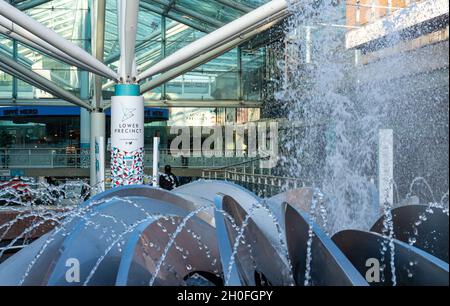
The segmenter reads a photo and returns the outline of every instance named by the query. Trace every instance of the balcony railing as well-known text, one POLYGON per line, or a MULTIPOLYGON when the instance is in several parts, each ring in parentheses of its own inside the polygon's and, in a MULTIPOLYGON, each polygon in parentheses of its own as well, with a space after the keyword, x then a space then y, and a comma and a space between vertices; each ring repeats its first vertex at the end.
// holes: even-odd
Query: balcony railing
MULTIPOLYGON (((90 168, 90 155, 89 150, 85 150, 65 148, 0 148, 0 168, 90 168)), ((172 167, 189 168, 197 168, 201 169, 208 168, 217 168, 229 166, 252 159, 248 156, 238 157, 211 157, 201 156, 197 157, 191 156, 185 157, 172 155, 169 150, 161 150, 160 155, 160 165, 170 164, 172 167)), ((153 152, 151 150, 145 151, 144 167, 152 167, 153 152)), ((109 152, 106 153, 106 167, 109 167, 109 152)))
POLYGON ((260 168, 260 162, 265 157, 258 157, 249 160, 220 168, 211 168, 202 170, 202 178, 206 179, 223 180, 231 181, 246 188, 261 197, 269 197, 285 191, 304 187, 304 181, 298 178, 278 176, 272 174, 270 169, 266 169, 260 168))

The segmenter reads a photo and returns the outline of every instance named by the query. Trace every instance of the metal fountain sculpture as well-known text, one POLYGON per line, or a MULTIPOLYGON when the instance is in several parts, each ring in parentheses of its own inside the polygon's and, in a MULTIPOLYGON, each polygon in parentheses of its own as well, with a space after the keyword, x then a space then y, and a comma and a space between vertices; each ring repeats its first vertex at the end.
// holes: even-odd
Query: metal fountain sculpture
POLYGON ((391 285, 395 274, 395 285, 448 285, 448 215, 436 209, 431 216, 432 222, 421 228, 414 247, 404 241, 417 219, 428 208, 424 205, 411 205, 392 210, 395 219, 401 220, 395 228, 396 239, 389 240, 385 235, 378 233, 383 216, 370 231, 344 230, 329 238, 319 221, 293 203, 289 204, 276 198, 263 200, 240 186, 224 181, 206 181, 200 180, 180 187, 170 192, 154 187, 139 185, 120 186, 96 195, 66 216, 56 227, 0 264, 0 285, 199 285, 343 285, 352 286, 391 285), (384 277, 377 282, 367 282, 367 261, 370 257, 386 263, 384 277), (392 242, 395 247, 395 261, 390 265, 390 250, 381 253, 383 244, 392 242))
MULTIPOLYGON (((262 199, 237 185, 221 181, 197 181, 169 191, 143 185, 143 93, 176 76, 226 51, 277 22, 287 15, 287 1, 274 0, 176 52, 140 74, 135 69, 135 39, 139 0, 118 1, 120 55, 120 68, 118 72, 113 71, 95 57, 57 35, 4 1, 0 2, 0 31, 65 62, 116 82, 116 93, 111 102, 112 172, 114 188, 96 195, 66 215, 55 228, 0 264, 0 285, 247 285, 392 285, 394 280, 397 285, 448 285, 448 215, 435 210, 432 223, 420 229, 420 236, 412 230, 413 223, 427 206, 406 206, 392 211, 395 238, 387 239, 383 232, 383 217, 374 225, 371 231, 346 230, 329 237, 320 223, 315 221, 314 211, 308 213, 294 203, 289 203, 281 197, 262 199), (377 282, 368 282, 366 263, 370 257, 386 262, 386 258, 393 258, 392 264, 386 264, 384 277, 377 282), (140 87, 139 81, 161 74, 140 87), (415 247, 406 241, 412 235, 416 238, 415 247), (388 244, 392 247, 380 253, 381 246, 388 244)), ((4 56, 0 56, 0 68, 32 84, 98 114, 98 108, 77 98, 4 56)))

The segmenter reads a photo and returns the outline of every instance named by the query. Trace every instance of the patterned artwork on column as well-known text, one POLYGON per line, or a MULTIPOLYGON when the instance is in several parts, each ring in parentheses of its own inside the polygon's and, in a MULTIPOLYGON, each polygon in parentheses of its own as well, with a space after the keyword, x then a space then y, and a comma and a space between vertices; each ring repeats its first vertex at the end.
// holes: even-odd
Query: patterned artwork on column
POLYGON ((89 148, 87 149, 83 149, 83 147, 80 151, 80 167, 83 168, 89 168, 90 166, 90 152, 89 148))
POLYGON ((111 169, 112 187, 124 185, 143 184, 144 172, 143 168, 144 152, 144 101, 142 96, 113 96, 111 99, 111 169))
POLYGON ((144 156, 144 148, 142 147, 134 151, 130 152, 122 151, 115 147, 113 147, 111 151, 111 174, 113 187, 125 185, 141 184, 143 180, 143 176, 144 170, 143 166, 144 156))

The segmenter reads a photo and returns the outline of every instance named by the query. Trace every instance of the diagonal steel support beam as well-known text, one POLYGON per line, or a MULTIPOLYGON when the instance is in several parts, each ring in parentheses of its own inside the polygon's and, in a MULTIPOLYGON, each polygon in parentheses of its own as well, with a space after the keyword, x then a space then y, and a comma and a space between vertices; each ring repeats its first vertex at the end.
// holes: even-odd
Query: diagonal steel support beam
MULTIPOLYGON (((18 53, 17 60, 20 64, 27 66, 30 66, 30 68, 32 64, 33 66, 33 62, 27 58, 19 54, 18 53)), ((10 56, 12 55, 14 51, 10 48, 2 44, 0 44, 0 52, 4 53, 6 56, 10 56)))
MULTIPOLYGON (((140 42, 136 44, 135 50, 136 52, 141 50, 149 43, 160 35, 160 32, 155 32, 144 38, 140 42)), ((104 62, 106 64, 110 64, 120 59, 120 52, 115 52, 107 57, 104 62)), ((167 26, 167 31, 168 31, 174 28, 180 24, 171 24, 168 28, 167 26)))
MULTIPOLYGON (((34 80, 24 75, 1 62, 0 63, 0 69, 14 77, 14 78, 19 79, 29 84, 46 92, 51 94, 56 97, 59 97, 58 93, 57 93, 41 84, 38 83, 34 80)), ((69 103, 73 104, 74 103, 70 102, 69 103)), ((68 102, 67 100, 65 101, 68 102)))
POLYGON ((237 38, 219 46, 212 50, 196 57, 190 61, 176 67, 170 70, 165 72, 146 83, 141 86, 141 94, 143 94, 189 71, 225 53, 246 41, 247 41, 256 35, 268 29, 276 24, 281 21, 284 17, 279 17, 281 18, 275 20, 260 27, 244 35, 241 35, 237 38))
POLYGON ((230 7, 239 11, 243 13, 248 13, 254 9, 241 3, 236 2, 233 0, 213 0, 225 6, 230 7))
POLYGON ((60 98, 79 106, 90 110, 91 108, 90 104, 84 101, 67 91, 61 88, 52 82, 36 73, 21 65, 14 61, 14 60, 3 55, 0 56, 1 69, 6 71, 21 79, 26 82, 27 82, 60 98))
POLYGON ((58 60, 87 71, 94 72, 92 73, 103 75, 101 72, 97 71, 73 58, 72 58, 65 53, 56 48, 27 31, 19 26, 15 25, 10 21, 2 16, 0 16, 0 34, 2 34, 20 42, 21 43, 40 52, 58 60))
MULTIPOLYGON (((106 13, 106 0, 96 0, 92 2, 91 24, 93 27, 93 31, 94 35, 92 35, 91 40, 93 55, 99 60, 103 62, 104 52, 105 31, 106 13)), ((92 104, 95 109, 99 109, 102 108, 102 78, 97 75, 94 76, 93 97, 92 104)), ((114 83, 116 82, 112 81, 114 83)))
POLYGON ((12 76, 16 78, 18 78, 35 87, 45 91, 52 94, 56 96, 56 94, 41 84, 38 83, 24 75, 13 69, 9 66, 0 61, 0 70, 1 70, 12 76))
MULTIPOLYGON (((170 8, 171 11, 179 13, 183 15, 185 15, 194 19, 205 23, 213 27, 218 28, 224 25, 224 23, 216 19, 204 15, 194 11, 181 6, 174 3, 170 8)), ((142 0, 147 2, 148 3, 154 3, 164 6, 168 5, 163 1, 159 0, 142 0)), ((164 9, 164 13, 167 14, 165 11, 164 9)), ((168 7, 167 6, 166 11, 168 7)))
POLYGON ((181 15, 176 14, 172 12, 168 12, 167 14, 164 14, 164 9, 161 8, 143 1, 140 2, 140 7, 147 10, 160 15, 165 16, 171 19, 181 23, 199 31, 206 33, 210 33, 216 29, 216 27, 212 27, 208 25, 203 23, 201 24, 195 22, 181 15))
MULTIPOLYGON (((17 54, 17 62, 22 65, 29 69, 32 69, 32 64, 33 66, 34 62, 20 54, 17 54)), ((67 87, 73 88, 72 87, 66 80, 65 80, 59 76, 53 71, 50 70, 51 78, 56 80, 61 84, 67 87)), ((13 50, 5 46, 0 44, 0 53, 1 53, 5 54, 5 56, 10 56, 13 54, 13 50)))
POLYGON ((3 0, 0 0, 0 15, 1 15, 19 25, 43 40, 54 46, 54 47, 96 70, 100 71, 107 75, 112 79, 117 79, 117 73, 108 67, 81 48, 74 44, 66 40, 50 29, 49 29, 19 10, 9 4, 3 0))
POLYGON ((30 9, 35 7, 46 3, 52 1, 50 0, 28 0, 15 5, 16 8, 22 11, 30 9))
POLYGON ((219 29, 201 38, 172 54, 140 74, 137 80, 142 80, 168 70, 186 62, 193 58, 205 53, 222 44, 232 40, 242 34, 257 27, 261 24, 268 23, 283 16, 288 16, 287 0, 274 0, 231 22, 219 29))

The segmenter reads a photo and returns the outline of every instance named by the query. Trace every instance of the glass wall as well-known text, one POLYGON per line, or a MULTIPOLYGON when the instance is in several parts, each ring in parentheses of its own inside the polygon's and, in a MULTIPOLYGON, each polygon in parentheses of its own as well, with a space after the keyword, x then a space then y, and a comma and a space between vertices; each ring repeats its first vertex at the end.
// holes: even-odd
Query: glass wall
MULTIPOLYGON (((233 6, 224 1, 181 0, 172 5, 169 0, 142 0, 138 18, 138 28, 136 44, 137 55, 136 62, 138 71, 143 71, 176 51, 210 32, 243 15, 248 11, 266 2, 261 0, 234 2, 233 6)), ((240 50, 236 48, 174 79, 166 84, 152 90, 145 95, 146 100, 206 100, 249 100, 260 101, 262 97, 264 56, 264 48, 253 50, 240 50)), ((52 0, 24 11, 29 15, 44 25, 52 29, 63 37, 90 52, 91 46, 91 17, 90 0, 52 0)), ((81 83, 79 70, 30 48, 5 36, 0 36, 0 53, 15 58, 21 64, 50 80, 59 86, 79 96, 81 83)), ((117 71, 120 55, 117 24, 117 1, 107 0, 106 5, 106 12, 104 62, 117 71)), ((0 99, 16 98, 25 99, 53 98, 52 95, 19 80, 14 87, 12 77, 0 71, 0 99)), ((104 99, 108 100, 113 93, 114 83, 103 78, 104 99)), ((83 86, 88 86, 87 80, 83 86)))
MULTIPOLYGON (((26 11, 26 13, 47 27, 50 28, 66 39, 84 48, 88 47, 89 38, 84 26, 88 11, 87 1, 83 0, 59 0, 57 1, 51 1, 35 7, 26 11)), ((79 96, 80 88, 79 76, 77 68, 68 65, 58 60, 52 58, 27 46, 1 35, 0 34, 1 54, 15 58, 19 63, 42 76, 50 80, 59 86, 79 96)), ((0 87, 0 98, 15 97, 19 99, 53 98, 53 96, 22 81, 18 80, 13 93, 12 77, 5 78, 0 71, 1 84, 0 87), (12 85, 6 84, 7 79, 12 85)))
POLYGON ((2 71, 0 71, 0 99, 3 98, 8 98, 8 99, 12 97, 12 91, 13 93, 12 87, 13 79, 10 75, 5 73, 2 71))

